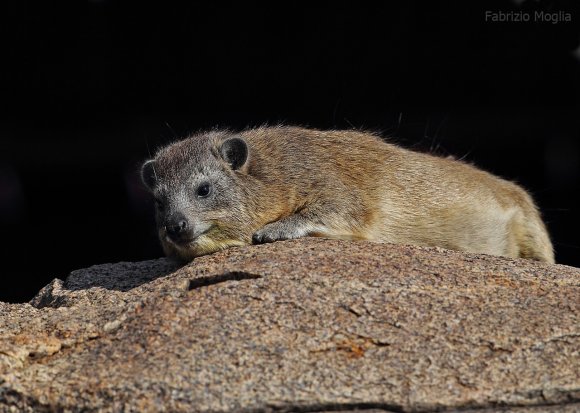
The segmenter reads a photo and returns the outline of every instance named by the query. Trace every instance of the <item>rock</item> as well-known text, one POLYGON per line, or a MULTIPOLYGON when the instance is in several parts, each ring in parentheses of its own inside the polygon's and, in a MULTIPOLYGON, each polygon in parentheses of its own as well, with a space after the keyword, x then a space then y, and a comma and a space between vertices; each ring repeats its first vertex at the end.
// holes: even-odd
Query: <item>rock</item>
POLYGON ((164 259, 143 262, 100 265, 74 272, 64 282, 56 278, 28 304, 0 304, 0 411, 5 412, 113 412, 117 411, 228 412, 320 412, 329 411, 408 412, 448 411, 477 412, 580 412, 580 269, 430 248, 316 239, 304 239, 231 249, 197 259, 181 268, 164 259))

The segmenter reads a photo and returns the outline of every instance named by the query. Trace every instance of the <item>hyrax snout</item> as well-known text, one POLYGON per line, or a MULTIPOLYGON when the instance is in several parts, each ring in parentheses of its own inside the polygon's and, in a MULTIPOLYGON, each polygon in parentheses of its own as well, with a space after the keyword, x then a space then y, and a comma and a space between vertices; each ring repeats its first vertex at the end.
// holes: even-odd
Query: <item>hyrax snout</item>
POLYGON ((310 236, 412 244, 554 262, 552 246, 544 224, 532 199, 521 187, 462 162, 411 151, 388 143, 372 134, 355 131, 322 131, 293 127, 259 127, 239 133, 220 131, 197 134, 164 148, 142 166, 142 179, 155 198, 158 233, 166 255, 187 260, 228 247, 310 236))

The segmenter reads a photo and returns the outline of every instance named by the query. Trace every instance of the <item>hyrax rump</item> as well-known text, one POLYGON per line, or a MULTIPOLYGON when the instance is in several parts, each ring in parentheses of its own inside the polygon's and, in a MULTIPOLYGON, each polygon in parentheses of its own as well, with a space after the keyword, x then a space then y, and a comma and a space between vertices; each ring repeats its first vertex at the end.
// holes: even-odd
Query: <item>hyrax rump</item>
POLYGON ((372 134, 355 131, 322 131, 293 127, 259 127, 239 133, 220 131, 197 134, 162 149, 142 166, 142 179, 155 198, 159 238, 166 255, 186 260, 229 247, 309 236, 364 240, 443 247, 456 250, 530 259, 554 263, 554 255, 549 237, 532 198, 520 187, 460 161, 414 152, 388 143, 372 134))

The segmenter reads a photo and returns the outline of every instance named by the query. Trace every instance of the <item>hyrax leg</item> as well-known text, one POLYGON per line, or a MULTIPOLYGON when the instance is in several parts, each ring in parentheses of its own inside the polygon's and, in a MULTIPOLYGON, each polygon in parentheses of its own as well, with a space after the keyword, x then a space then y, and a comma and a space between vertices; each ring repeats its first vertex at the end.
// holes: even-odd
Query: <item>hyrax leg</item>
MULTIPOLYGON (((280 240, 293 239, 308 236, 322 236, 330 238, 353 239, 358 237, 354 235, 352 228, 360 228, 360 224, 353 221, 358 221, 350 210, 347 208, 336 205, 332 206, 328 203, 317 207, 313 206, 303 209, 289 216, 274 222, 269 223, 254 233, 252 239, 253 243, 263 243, 272 242, 280 240)), ((358 202, 351 205, 360 205, 358 202)))
POLYGON ((266 243, 281 240, 300 238, 306 236, 320 228, 320 225, 317 225, 309 219, 309 216, 299 213, 295 213, 295 214, 277 221, 265 225, 265 226, 254 233, 252 239, 253 243, 266 243))

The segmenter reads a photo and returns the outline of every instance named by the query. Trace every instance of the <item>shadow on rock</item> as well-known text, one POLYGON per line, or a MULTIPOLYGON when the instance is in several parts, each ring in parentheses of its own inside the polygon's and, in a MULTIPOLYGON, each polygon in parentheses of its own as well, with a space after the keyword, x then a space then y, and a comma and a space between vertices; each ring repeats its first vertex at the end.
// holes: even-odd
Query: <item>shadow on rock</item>
POLYGON ((65 302, 70 299, 67 294, 63 294, 64 291, 81 291, 96 287, 111 290, 126 292, 158 278, 163 277, 174 272, 185 264, 165 258, 139 262, 124 262, 113 264, 96 265, 88 268, 73 271, 64 282, 59 279, 55 279, 41 290, 29 303, 38 308, 67 306, 65 302))
POLYGON ((158 278, 170 274, 185 264, 165 258, 160 259, 137 262, 122 262, 114 264, 104 264, 74 271, 69 275, 64 283, 65 288, 73 291, 86 289, 94 287, 99 287, 111 290, 127 291, 158 278))

